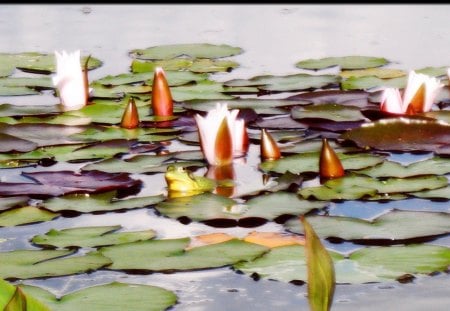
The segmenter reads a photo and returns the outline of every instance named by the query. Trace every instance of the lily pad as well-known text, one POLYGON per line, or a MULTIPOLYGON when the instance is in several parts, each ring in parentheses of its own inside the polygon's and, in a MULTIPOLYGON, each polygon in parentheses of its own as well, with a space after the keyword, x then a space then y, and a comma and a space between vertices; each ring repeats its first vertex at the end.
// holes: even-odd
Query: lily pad
POLYGON ((18 287, 11 284, 1 279, 0 280, 0 310, 22 310, 23 307, 25 310, 44 311, 51 311, 48 307, 39 300, 35 298, 32 294, 28 293, 24 294, 22 287, 18 290, 18 287), (13 301, 17 296, 19 300, 13 301), (24 302, 25 308, 23 305, 19 305, 24 302), (11 303, 15 304, 11 307, 11 303), (17 302, 17 304, 13 303, 17 302))
POLYGON ((368 90, 376 88, 389 88, 387 87, 396 88, 403 88, 406 86, 407 78, 406 76, 401 76, 401 77, 385 79, 379 78, 375 76, 363 76, 361 77, 351 77, 342 81, 341 86, 342 90, 368 90))
POLYGON ((322 88, 339 83, 339 77, 332 75, 320 75, 298 74, 293 74, 295 75, 279 76, 267 75, 257 76, 247 80, 241 79, 231 80, 224 83, 225 86, 235 87, 240 86, 257 86, 259 89, 267 91, 276 91, 280 92, 287 91, 294 91, 305 90, 313 88, 322 88))
POLYGON ((164 311, 177 303, 177 296, 172 292, 163 288, 155 286, 138 284, 112 282, 112 283, 94 286, 75 291, 58 298, 49 292, 38 287, 24 285, 20 285, 24 292, 35 296, 54 310, 63 311, 87 310, 108 311, 118 311, 128 309, 138 311, 164 311))
POLYGON ((37 115, 41 115, 56 114, 62 112, 58 105, 18 105, 4 104, 0 104, 0 116, 16 116, 37 115))
POLYGON ((116 211, 120 210, 129 209, 141 208, 153 205, 164 200, 165 197, 162 195, 117 199, 116 196, 117 195, 116 191, 110 191, 108 192, 88 195, 82 194, 69 194, 64 196, 47 199, 42 204, 42 206, 49 210, 56 212, 61 211, 75 211, 83 213, 116 211))
POLYGON ((385 119, 365 124, 358 128, 353 129, 341 135, 342 139, 354 141, 360 148, 371 148, 380 150, 399 151, 434 151, 444 146, 448 146, 450 141, 450 125, 435 121, 430 121, 402 118, 395 118, 391 119, 385 119))
POLYGON ((437 175, 446 174, 450 173, 450 159, 442 157, 436 157, 429 159, 420 161, 407 165, 403 165, 397 162, 389 161, 385 161, 382 163, 370 168, 358 171, 358 173, 364 174, 368 175, 372 177, 398 177, 402 178, 420 175, 437 175))
POLYGON ((180 86, 171 88, 172 97, 176 101, 180 102, 188 100, 199 99, 229 100, 234 98, 233 96, 225 94, 226 89, 222 83, 206 80, 197 83, 193 85, 180 86))
POLYGON ((359 56, 346 56, 342 57, 329 57, 318 59, 309 59, 297 62, 296 67, 303 69, 318 70, 336 66, 338 66, 342 69, 361 69, 379 67, 388 64, 389 62, 387 59, 379 57, 359 56))
POLYGON ((356 106, 362 108, 367 107, 369 104, 368 100, 369 96, 369 93, 364 91, 358 90, 353 91, 331 90, 316 90, 309 92, 304 92, 290 96, 286 99, 291 100, 299 101, 300 103, 323 104, 331 103, 338 104, 356 106))
MULTIPOLYGON (((361 249, 350 254, 347 258, 328 249, 333 261, 336 274, 336 284, 358 284, 372 282, 381 282, 392 281, 407 273, 418 274, 430 274, 434 272, 445 271, 450 261, 450 256, 448 248, 439 246, 427 245, 410 245, 406 246, 374 247, 361 249)), ((304 247, 297 245, 289 245, 274 248, 263 256, 252 261, 235 264, 233 268, 248 275, 255 274, 263 278, 287 282, 307 280, 306 259, 304 247)))
POLYGON ((434 77, 438 77, 447 75, 447 70, 450 66, 442 66, 440 67, 426 67, 419 69, 415 70, 416 73, 419 73, 434 77))
MULTIPOLYGON (((382 215, 371 221, 347 217, 335 216, 308 216, 307 218, 310 224, 314 227, 317 234, 322 238, 334 237, 346 240, 364 244, 372 240, 382 240, 390 244, 397 244, 412 239, 435 236, 445 234, 450 232, 450 215, 445 213, 431 212, 401 211, 396 210, 382 215)), ((299 224, 297 218, 286 222, 284 225, 288 230, 297 233, 303 233, 303 227, 299 224)))
POLYGON ((0 261, 3 263, 0 267, 0 277, 7 279, 19 279, 40 278, 76 274, 90 272, 105 266, 111 263, 109 259, 97 253, 89 253, 85 255, 69 256, 74 255, 74 251, 64 250, 13 250, 15 251, 4 252, 0 253, 0 261))
MULTIPOLYGON (((297 174, 308 172, 312 172, 319 173, 319 152, 305 152, 303 153, 287 156, 274 161, 264 161, 259 166, 260 169, 266 172, 284 173, 288 171, 292 173, 297 174)), ((347 154, 337 153, 338 156, 345 170, 353 170, 371 167, 384 161, 384 158, 380 156, 368 154, 347 154)))
POLYGON ((107 141, 123 139, 132 140, 138 140, 142 142, 156 142, 174 140, 176 136, 172 134, 177 132, 175 130, 167 129, 143 128, 128 129, 117 126, 100 126, 95 128, 90 128, 80 133, 70 136, 74 140, 91 142, 98 141, 107 141))
POLYGON ((33 150, 37 148, 38 144, 32 141, 24 139, 22 139, 13 135, 6 134, 4 133, 0 133, 0 152, 11 152, 15 151, 20 152, 25 152, 33 150))
POLYGON ((129 232, 115 232, 123 227, 119 225, 115 226, 103 226, 81 227, 71 228, 60 230, 52 229, 43 235, 37 235, 32 238, 31 242, 37 245, 45 247, 63 248, 76 247, 94 247, 114 245, 152 239, 156 236, 156 232, 152 230, 129 232))
POLYGON ((245 242, 238 239, 233 239, 225 242, 193 248, 186 251, 190 241, 189 237, 180 239, 152 240, 105 247, 100 248, 99 252, 114 262, 106 269, 131 271, 136 270, 143 271, 166 272, 183 271, 216 268, 234 264, 243 261, 248 261, 260 256, 269 250, 266 247, 252 243, 245 242), (147 258, 143 262, 142 258, 147 258))
POLYGON ((16 207, 21 207, 26 206, 29 200, 30 199, 26 196, 18 196, 16 197, 10 197, 0 198, 0 211, 5 210, 16 207))
POLYGON ((59 216, 59 214, 43 210, 36 207, 30 206, 26 206, 24 207, 18 208, 6 211, 0 214, 0 227, 11 227, 19 225, 31 224, 33 223, 49 221, 59 216))
POLYGON ((345 199, 349 200, 356 199, 361 199, 365 197, 369 197, 379 194, 414 193, 418 191, 441 188, 447 186, 447 179, 442 176, 430 176, 403 178, 389 178, 380 180, 366 176, 348 175, 343 177, 329 180, 325 182, 322 186, 304 188, 300 189, 298 193, 305 199, 313 197, 320 200, 338 200, 345 199))
MULTIPOLYGON (((141 73, 131 73, 121 74, 114 76, 109 75, 100 79, 94 82, 104 85, 120 85, 127 84, 144 83, 151 86, 153 81, 154 76, 154 72, 145 72, 141 73)), ((195 74, 191 72, 187 71, 166 71, 165 75, 169 86, 177 86, 199 81, 208 79, 208 75, 204 74, 195 74)))
POLYGON ((357 121, 366 120, 366 117, 361 113, 360 108, 356 107, 339 105, 340 104, 322 104, 320 105, 313 105, 301 107, 293 107, 291 110, 291 114, 292 118, 301 120, 305 118, 317 118, 335 121, 337 122, 346 121, 357 121))
POLYGON ((117 174, 98 171, 83 171, 79 173, 68 171, 44 171, 40 172, 21 173, 23 176, 29 178, 36 183, 18 183, 0 182, 0 194, 6 196, 30 195, 43 196, 58 196, 70 193, 93 193, 110 191, 116 189, 123 189, 141 186, 142 181, 130 178, 128 173, 117 173, 117 174))
POLYGON ((174 44, 155 46, 144 49, 135 49, 129 52, 130 56, 140 59, 150 60, 163 59, 169 59, 177 57, 204 58, 222 58, 237 55, 243 53, 242 48, 230 46, 225 44, 217 45, 202 43, 195 43, 193 44, 174 44))
POLYGON ((33 95, 37 95, 41 93, 37 91, 25 86, 4 86, 0 85, 0 96, 16 96, 33 95))
POLYGON ((404 76, 407 74, 404 70, 388 68, 367 68, 369 69, 351 70, 345 70, 340 73, 340 76, 345 79, 347 79, 353 77, 355 78, 369 76, 374 76, 378 78, 383 79, 396 78, 404 76))

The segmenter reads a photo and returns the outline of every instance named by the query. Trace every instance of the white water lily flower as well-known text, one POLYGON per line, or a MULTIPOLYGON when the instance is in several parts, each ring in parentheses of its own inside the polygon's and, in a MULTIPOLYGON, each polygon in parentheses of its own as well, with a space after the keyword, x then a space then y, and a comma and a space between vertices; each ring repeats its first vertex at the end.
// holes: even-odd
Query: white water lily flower
POLYGON ((248 138, 244 120, 237 119, 238 112, 240 111, 236 109, 229 111, 226 103, 217 103, 216 108, 209 111, 205 117, 198 114, 195 117, 199 133, 201 148, 206 159, 210 165, 220 166, 230 164, 234 157, 243 155, 247 151, 248 143, 248 138))
POLYGON ((418 74, 413 71, 411 71, 408 76, 407 84, 402 97, 400 96, 400 92, 398 89, 390 88, 385 89, 382 95, 381 104, 380 108, 382 111, 399 114, 413 114, 431 111, 433 103, 443 85, 437 78, 422 74, 418 74))
POLYGON ((66 51, 62 51, 62 53, 55 51, 56 61, 56 74, 52 79, 53 83, 57 88, 61 102, 65 110, 76 110, 84 107, 87 103, 87 99, 88 97, 86 83, 80 61, 80 49, 72 53, 67 53, 66 51))

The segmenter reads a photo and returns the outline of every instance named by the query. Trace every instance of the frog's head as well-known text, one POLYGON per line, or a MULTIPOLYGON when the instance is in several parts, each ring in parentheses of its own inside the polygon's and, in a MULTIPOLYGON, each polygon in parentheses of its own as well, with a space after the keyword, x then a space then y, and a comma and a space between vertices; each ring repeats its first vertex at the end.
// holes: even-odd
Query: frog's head
POLYGON ((185 192, 194 191, 198 189, 198 182, 191 172, 180 166, 169 165, 165 174, 165 178, 168 186, 169 191, 176 191, 185 192))

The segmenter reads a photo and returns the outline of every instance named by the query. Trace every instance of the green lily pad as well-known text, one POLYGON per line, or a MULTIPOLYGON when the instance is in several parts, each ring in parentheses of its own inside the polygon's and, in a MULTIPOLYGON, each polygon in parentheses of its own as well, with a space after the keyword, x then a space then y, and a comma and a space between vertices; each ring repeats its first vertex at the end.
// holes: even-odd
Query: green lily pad
POLYGON ((22 285, 20 286, 25 292, 37 297, 44 302, 54 310, 62 311, 89 310, 108 311, 129 309, 134 310, 164 311, 177 303, 177 296, 173 292, 157 286, 137 284, 113 282, 108 284, 93 286, 75 291, 58 298, 46 290, 37 287, 22 285))
POLYGON ((16 77, 0 78, 0 87, 29 87, 35 89, 55 89, 55 87, 50 77, 45 76, 43 77, 35 77, 31 78, 23 77, 16 77))
POLYGON ((263 218, 273 220, 282 215, 298 215, 306 213, 314 209, 320 209, 327 206, 327 202, 312 202, 300 199, 296 195, 291 193, 277 192, 258 197, 251 199, 245 203, 239 203, 232 199, 210 193, 205 193, 193 196, 174 198, 158 203, 155 208, 159 213, 165 216, 176 219, 186 217, 195 221, 204 221, 218 219, 232 219, 236 220, 250 217, 263 218))
POLYGON ((257 86, 259 89, 267 91, 276 91, 280 92, 285 91, 296 91, 305 90, 313 88, 316 89, 339 83, 340 78, 338 76, 330 75, 320 75, 298 74, 293 74, 295 75, 279 76, 267 75, 257 76, 247 80, 241 79, 231 80, 224 83, 225 86, 235 87, 250 86, 257 86))
POLYGON ((104 226, 82 227, 71 228, 60 230, 52 229, 43 235, 37 235, 32 238, 31 242, 39 246, 60 248, 77 247, 94 247, 114 245, 152 239, 156 236, 155 231, 151 230, 131 232, 115 232, 123 227, 119 225, 114 226, 104 226))
POLYGON ((370 168, 358 171, 358 173, 365 174, 372 177, 397 177, 401 178, 414 176, 421 175, 428 175, 432 174, 435 175, 446 174, 450 173, 450 159, 442 157, 435 157, 430 159, 420 161, 407 165, 403 165, 397 162, 385 161, 377 165, 370 168))
POLYGON ((450 185, 446 187, 439 188, 437 189, 427 190, 415 192, 410 194, 411 195, 415 197, 433 199, 443 199, 450 200, 450 185))
POLYGON ((360 199, 378 194, 412 193, 428 189, 437 189, 447 186, 447 179, 442 176, 431 176, 400 178, 390 178, 379 180, 368 176, 348 175, 343 177, 329 180, 320 186, 314 187, 303 188, 298 191, 299 195, 306 199, 313 197, 319 200, 338 200, 345 199, 349 200, 360 199))
POLYGON ((415 70, 416 73, 419 73, 434 77, 446 76, 447 74, 447 70, 450 66, 443 66, 441 67, 426 67, 419 69, 415 70))
POLYGON ((163 288, 155 286, 138 284, 112 282, 112 283, 94 286, 78 290, 57 298, 51 293, 41 288, 27 285, 20 285, 24 292, 35 296, 54 310, 63 311, 87 310, 106 311, 118 311, 128 309, 138 311, 164 311, 177 303, 177 296, 172 292, 163 288))
POLYGON ((120 199, 116 199, 116 191, 109 191, 103 193, 86 195, 84 194, 71 194, 60 197, 51 198, 46 200, 42 203, 42 206, 49 210, 56 212, 61 211, 67 211, 69 210, 84 213, 99 212, 103 211, 105 212, 129 209, 141 208, 155 204, 164 200, 164 196, 160 195, 120 199))
POLYGON ((0 267, 0 277, 6 279, 19 279, 40 278, 76 274, 90 272, 105 266, 111 263, 109 259, 97 253, 90 253, 80 256, 68 256, 74 254, 74 251, 64 250, 13 250, 15 251, 4 252, 0 253, 0 260, 2 264, 0 267))
POLYGON ((175 130, 167 129, 143 128, 128 129, 117 126, 106 126, 102 127, 90 128, 80 133, 71 136, 74 140, 90 142, 99 141, 106 141, 122 139, 133 140, 138 140, 142 142, 156 142, 173 140, 177 136, 169 134, 176 132, 175 130))
POLYGON ((58 105, 29 105, 31 106, 25 105, 21 106, 23 105, 0 104, 0 116, 15 116, 38 115, 43 115, 60 113, 61 111, 58 105))
POLYGON ((187 100, 200 99, 228 100, 234 98, 233 96, 225 94, 226 89, 222 83, 206 80, 197 83, 193 85, 179 86, 171 88, 171 91, 173 99, 178 102, 182 102, 187 100))
POLYGON ((366 120, 366 117, 363 115, 358 107, 340 105, 338 104, 323 104, 319 105, 313 105, 301 107, 293 107, 291 110, 291 114, 292 118, 300 120, 306 118, 317 118, 335 121, 337 122, 348 121, 355 121, 366 120))
POLYGON ((138 270, 142 270, 162 272, 175 271, 181 271, 216 268, 234 264, 241 261, 248 261, 260 256, 269 250, 266 247, 256 244, 234 239, 221 243, 186 249, 190 241, 189 237, 180 239, 152 240, 105 247, 100 248, 99 252, 114 262, 106 269, 115 270, 123 270, 127 271, 138 270), (146 257, 146 261, 141 259, 146 257))
MULTIPOLYGON (((297 174, 308 172, 319 172, 319 160, 320 152, 305 152, 303 153, 287 156, 274 161, 265 161, 259 164, 259 168, 265 172, 269 172, 284 173, 288 171, 292 173, 297 174)), ((338 156, 345 170, 353 170, 371 167, 384 161, 384 157, 368 154, 347 154, 337 153, 338 156)))
POLYGON ((59 216, 59 214, 43 210, 36 207, 30 206, 23 207, 6 211, 0 214, 0 227, 11 227, 15 226, 40 222, 49 221, 59 216))
POLYGON ((204 43, 196 43, 192 44, 175 44, 155 46, 144 49, 135 49, 129 52, 130 56, 140 59, 148 60, 169 59, 179 57, 202 58, 222 58, 237 55, 243 53, 242 49, 238 47, 234 47, 224 44, 220 45, 216 45, 204 43))
MULTIPOLYGON (((445 247, 429 245, 410 245, 406 246, 372 247, 355 251, 346 258, 338 253, 328 250, 334 264, 337 284, 358 284, 372 282, 381 282, 392 281, 401 276, 408 273, 415 274, 428 274, 446 270, 450 261, 449 249, 445 247)), ((233 268, 249 275, 256 273, 262 278, 287 282, 303 280, 307 279, 305 247, 297 245, 288 245, 274 248, 263 256, 252 261, 235 264, 233 268)))
POLYGON ((92 89, 92 98, 97 98, 120 99, 124 97, 128 94, 147 94, 151 92, 151 86, 145 85, 133 85, 125 84, 113 86, 109 86, 98 83, 93 83, 90 85, 92 89))
POLYGON ((4 86, 0 85, 0 96, 16 96, 33 95, 37 95, 41 93, 28 87, 22 86, 4 86))
POLYGON ((359 56, 346 56, 342 57, 329 57, 318 59, 309 59, 297 62, 295 66, 302 69, 318 70, 336 66, 338 66, 342 69, 361 69, 379 67, 388 64, 389 62, 387 59, 379 57, 359 56))
MULTIPOLYGON (((289 111, 283 108, 301 104, 301 102, 296 100, 289 100, 281 99, 277 100, 271 99, 247 98, 239 98, 228 101, 227 102, 229 109, 253 109, 258 115, 263 114, 274 115, 281 114, 285 114, 289 111)), ((187 109, 206 112, 216 107, 217 100, 191 100, 183 102, 182 106, 187 109)))
POLYGON ((383 79, 396 78, 404 76, 407 74, 404 70, 388 68, 367 68, 369 69, 351 70, 346 70, 341 72, 340 75, 342 78, 347 79, 352 77, 356 78, 368 76, 374 76, 378 78, 383 79))
MULTIPOLYGON (((428 237, 445 234, 450 232, 450 215, 444 213, 432 212, 400 211, 396 210, 382 215, 371 221, 347 217, 335 216, 308 216, 307 218, 311 225, 314 226, 316 232, 321 238, 334 237, 355 241, 362 243, 375 239, 382 239, 389 243, 394 244, 405 240, 424 237, 428 237)), ((297 233, 303 233, 303 228, 296 219, 287 221, 284 225, 288 230, 297 233)))
MULTIPOLYGON (((109 75, 100 79, 94 82, 104 85, 114 85, 114 86, 126 84, 144 83, 151 86, 153 81, 154 76, 154 72, 144 72, 140 73, 131 73, 121 74, 114 76, 109 75)), ((205 80, 209 77, 205 74, 197 74, 187 71, 166 71, 165 75, 169 86, 178 86, 194 82, 205 80)))
POLYGON ((204 74, 207 73, 224 72, 228 72, 239 66, 239 63, 229 60, 200 59, 173 58, 175 59, 160 60, 152 61, 143 61, 133 60, 131 66, 132 72, 139 73, 154 72, 157 67, 161 67, 168 73, 177 70, 181 72, 200 73, 204 74))
POLYGON ((443 146, 448 146, 450 141, 450 125, 435 121, 430 121, 402 118, 394 118, 392 119, 385 119, 366 124, 360 127, 348 131, 342 134, 340 138, 352 141, 362 148, 371 148, 380 150, 401 151, 433 151, 437 150, 443 146))
POLYGON ((390 87, 393 88, 403 88, 406 86, 407 78, 406 76, 401 76, 401 77, 385 79, 379 78, 375 76, 364 76, 360 77, 351 77, 342 81, 341 84, 341 90, 367 90, 377 88, 381 88, 379 87, 386 88, 390 87))

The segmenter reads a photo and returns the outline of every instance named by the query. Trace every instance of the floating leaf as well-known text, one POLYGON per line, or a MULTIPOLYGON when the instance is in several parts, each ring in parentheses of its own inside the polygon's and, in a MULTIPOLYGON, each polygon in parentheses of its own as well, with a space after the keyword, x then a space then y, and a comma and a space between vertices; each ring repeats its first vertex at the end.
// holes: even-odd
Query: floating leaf
POLYGON ((307 258, 308 284, 308 300, 311 310, 317 311, 322 310, 330 310, 333 300, 335 288, 335 274, 333 262, 331 256, 321 242, 313 228, 305 218, 301 215, 300 220, 305 232, 305 246, 307 258))
POLYGON ((430 121, 401 118, 396 118, 392 119, 386 119, 366 124, 358 128, 353 129, 341 135, 342 139, 350 140, 356 143, 360 147, 365 149, 370 148, 381 150, 400 151, 435 151, 444 146, 448 146, 450 139, 450 125, 435 121, 430 121))
POLYGON ((101 248, 99 252, 113 261, 113 264, 107 267, 107 269, 132 271, 133 270, 143 270, 163 272, 215 268, 233 264, 242 261, 248 261, 260 256, 268 250, 267 248, 253 243, 250 243, 235 239, 220 243, 184 250, 189 244, 190 238, 183 238, 181 239, 152 240, 105 247, 101 248), (142 258, 147 258, 143 262, 142 258))
POLYGON ((42 210, 36 207, 28 206, 6 211, 0 214, 0 227, 11 227, 19 225, 29 224, 39 222, 49 221, 59 216, 59 214, 53 213, 48 211, 42 210))
POLYGON ((28 202, 29 198, 26 196, 19 196, 15 197, 10 197, 0 198, 0 211, 9 209, 15 207, 26 206, 28 202))
POLYGON ((285 91, 294 91, 305 90, 313 88, 322 88, 330 85, 339 83, 339 77, 332 75, 320 75, 298 74, 282 76, 265 75, 263 76, 257 76, 247 80, 239 79, 227 81, 223 84, 226 86, 257 86, 259 89, 267 91, 276 91, 280 92, 285 91))
POLYGON ((83 213, 116 211, 120 210, 129 209, 141 208, 155 204, 164 200, 164 196, 160 195, 119 199, 115 198, 117 192, 113 191, 108 192, 88 195, 82 194, 70 194, 60 197, 51 198, 44 201, 42 204, 46 209, 56 212, 61 211, 75 211, 83 213))
POLYGON ((98 253, 91 253, 81 256, 76 256, 62 257, 74 254, 74 251, 62 250, 16 250, 14 251, 4 252, 0 253, 0 260, 2 264, 0 267, 0 277, 7 279, 22 279, 37 278, 75 274, 88 272, 106 266, 112 262, 98 253))
POLYGON ((367 90, 380 87, 385 88, 403 88, 406 86, 407 78, 406 76, 398 77, 397 78, 383 79, 373 76, 364 76, 360 77, 351 77, 342 81, 341 86, 342 90, 367 90))
POLYGON ((207 99, 224 100, 233 99, 234 97, 223 93, 226 91, 222 83, 211 81, 205 80, 193 85, 185 86, 180 86, 171 88, 172 96, 174 100, 180 102, 188 100, 199 99, 207 99))
POLYGON ((40 94, 39 92, 25 86, 4 86, 0 85, 0 96, 17 96, 32 95, 36 95, 40 94))
POLYGON ((444 66, 440 67, 426 67, 419 69, 415 70, 416 73, 419 73, 434 77, 438 77, 447 75, 447 71, 449 67, 450 66, 444 66))
POLYGON ((318 70, 327 68, 335 66, 338 66, 342 69, 363 69, 368 68, 379 67, 388 64, 389 61, 387 59, 378 57, 358 56, 345 56, 343 57, 329 57, 318 59, 309 59, 297 62, 295 65, 299 68, 304 69, 318 70))
MULTIPOLYGON (((148 72, 138 73, 131 73, 121 74, 114 76, 109 75, 100 79, 94 82, 98 83, 105 85, 118 85, 140 83, 144 83, 144 81, 146 85, 152 85, 154 74, 153 70, 148 72)), ((166 78, 169 86, 177 86, 208 79, 207 78, 209 77, 205 74, 195 74, 191 72, 187 71, 166 71, 166 78)))
MULTIPOLYGON (((320 238, 334 237, 364 243, 369 241, 382 239, 386 243, 396 244, 405 240, 424 237, 430 237, 445 234, 450 232, 450 215, 444 213, 432 212, 398 211, 392 211, 378 217, 371 221, 339 216, 308 216, 307 220, 314 228, 320 238)), ((283 225, 289 230, 296 233, 302 233, 303 229, 299 226, 298 221, 290 220, 283 225)))
POLYGON ((358 107, 346 106, 341 105, 337 104, 322 104, 320 105, 313 105, 301 107, 293 107, 291 110, 291 114, 292 118, 301 120, 305 118, 317 118, 335 121, 337 122, 346 121, 357 121, 366 120, 366 117, 363 115, 358 107))
POLYGON ((340 76, 345 79, 353 77, 356 78, 368 76, 374 76, 381 79, 385 79, 402 77, 408 74, 404 71, 399 69, 385 68, 367 68, 369 69, 351 70, 345 70, 340 73, 340 76))
POLYGON ((0 133, 0 152, 10 152, 14 151, 21 152, 25 152, 33 150, 37 148, 38 144, 34 142, 11 135, 2 133, 0 133))
POLYGON ((15 116, 38 115, 44 115, 60 113, 62 111, 58 105, 18 105, 4 104, 0 104, 0 116, 15 116))
POLYGON ((220 45, 193 43, 195 44, 175 44, 155 46, 144 49, 135 49, 129 52, 130 56, 140 59, 152 60, 159 59, 168 59, 185 56, 192 58, 220 58, 232 56, 240 54, 243 52, 242 48, 229 46, 224 44, 220 45))
POLYGON ((95 247, 120 244, 146 240, 154 238, 156 235, 155 231, 151 230, 130 232, 115 232, 121 228, 120 224, 115 226, 103 226, 81 227, 71 228, 60 230, 52 229, 44 235, 37 235, 32 238, 31 242, 37 245, 47 247, 51 246, 57 248, 80 247, 95 247))
MULTIPOLYGON (((288 171, 292 173, 297 174, 308 172, 312 172, 319 173, 319 161, 320 151, 318 152, 306 152, 289 156, 286 156, 278 160, 272 161, 265 161, 259 165, 260 169, 266 172, 284 173, 288 171)), ((343 166, 347 170, 355 170, 370 167, 383 162, 384 158, 383 157, 369 154, 347 154, 337 153, 338 156, 343 166)))
POLYGON ((21 285, 25 293, 30 293, 37 297, 44 302, 54 310, 63 311, 85 310, 108 311, 119 311, 127 309, 137 311, 164 311, 177 303, 177 296, 172 292, 161 287, 146 285, 114 282, 106 284, 93 286, 75 291, 58 298, 46 290, 33 286, 21 285))
POLYGON ((366 176, 350 175, 326 181, 322 186, 305 188, 300 189, 298 193, 305 199, 313 197, 320 200, 360 199, 373 196, 377 194, 392 194, 406 192, 404 193, 419 191, 427 189, 438 189, 447 185, 447 179, 442 176, 430 176, 403 178, 389 178, 380 180, 366 176))
POLYGON ((22 287, 18 286, 14 286, 5 281, 0 278, 0 310, 4 310, 17 311, 24 309, 24 310, 45 311, 50 311, 50 309, 45 305, 30 294, 23 291, 22 287), (20 304, 23 304, 21 308, 20 304))

